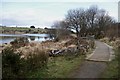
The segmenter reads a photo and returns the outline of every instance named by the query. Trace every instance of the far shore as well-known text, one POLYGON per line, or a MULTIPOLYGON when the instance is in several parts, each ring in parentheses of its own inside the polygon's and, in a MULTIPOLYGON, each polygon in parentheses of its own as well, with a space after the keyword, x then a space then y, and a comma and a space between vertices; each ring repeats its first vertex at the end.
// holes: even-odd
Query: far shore
POLYGON ((25 34, 30 33, 28 34, 32 33, 30 34, 37 33, 39 34, 46 33, 48 32, 44 29, 40 28, 31 28, 17 27, 0 27, 0 32, 3 34, 25 34))

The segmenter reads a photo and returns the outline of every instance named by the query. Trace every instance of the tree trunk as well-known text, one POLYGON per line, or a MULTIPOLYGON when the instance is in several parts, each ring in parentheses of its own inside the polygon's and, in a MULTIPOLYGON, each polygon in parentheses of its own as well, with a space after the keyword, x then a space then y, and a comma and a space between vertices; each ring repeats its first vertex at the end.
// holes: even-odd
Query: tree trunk
POLYGON ((80 35, 78 29, 76 29, 76 33, 77 39, 77 47, 79 51, 80 49, 80 35))

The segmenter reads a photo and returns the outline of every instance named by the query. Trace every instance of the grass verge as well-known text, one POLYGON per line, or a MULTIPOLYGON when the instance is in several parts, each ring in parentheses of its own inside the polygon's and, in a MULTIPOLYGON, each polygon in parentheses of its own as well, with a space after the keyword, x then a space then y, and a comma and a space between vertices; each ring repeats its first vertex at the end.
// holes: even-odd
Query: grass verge
POLYGON ((115 55, 115 59, 111 60, 113 61, 108 62, 108 66, 105 71, 102 75, 103 78, 120 78, 119 71, 120 67, 119 66, 120 56, 120 52, 119 54, 120 50, 120 49, 116 48, 115 50, 114 48, 115 55))
POLYGON ((48 61, 48 64, 46 68, 40 69, 34 72, 31 72, 28 76, 28 77, 33 78, 64 78, 68 77, 69 73, 73 71, 73 70, 77 68, 84 59, 85 56, 79 56, 75 58, 73 58, 69 60, 62 56, 58 56, 60 57, 50 57, 48 61))

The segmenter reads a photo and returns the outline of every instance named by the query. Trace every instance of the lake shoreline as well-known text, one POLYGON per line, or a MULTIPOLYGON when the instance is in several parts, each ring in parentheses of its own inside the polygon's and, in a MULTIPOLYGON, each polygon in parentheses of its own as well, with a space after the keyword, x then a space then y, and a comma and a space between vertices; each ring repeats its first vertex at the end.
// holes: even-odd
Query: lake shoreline
POLYGON ((21 37, 26 37, 30 42, 33 41, 41 41, 39 42, 43 41, 50 40, 54 38, 49 36, 51 35, 47 34, 0 34, 0 44, 7 43, 9 43, 15 39, 21 37))

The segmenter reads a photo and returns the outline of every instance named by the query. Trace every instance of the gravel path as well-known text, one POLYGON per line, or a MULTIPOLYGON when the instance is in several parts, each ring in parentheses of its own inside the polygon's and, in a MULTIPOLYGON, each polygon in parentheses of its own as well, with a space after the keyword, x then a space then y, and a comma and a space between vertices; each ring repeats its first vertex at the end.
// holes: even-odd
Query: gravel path
POLYGON ((80 68, 75 71, 75 73, 71 73, 73 74, 69 77, 76 78, 100 78, 101 73, 104 71, 107 66, 106 61, 109 61, 110 54, 109 47, 103 43, 99 41, 96 41, 96 47, 97 47, 93 53, 91 54, 93 55, 91 55, 86 58, 87 60, 81 64, 80 68))

